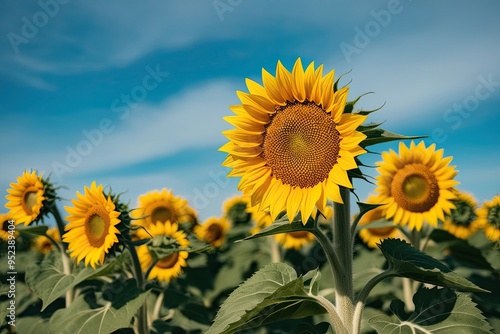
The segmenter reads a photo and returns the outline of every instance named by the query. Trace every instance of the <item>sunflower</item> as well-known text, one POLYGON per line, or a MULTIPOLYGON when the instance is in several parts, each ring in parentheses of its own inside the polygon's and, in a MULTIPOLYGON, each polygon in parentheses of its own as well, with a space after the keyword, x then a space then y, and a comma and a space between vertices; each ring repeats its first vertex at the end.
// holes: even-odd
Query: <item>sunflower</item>
MULTIPOLYGON (((377 244, 381 242, 383 239, 390 238, 395 238, 400 237, 400 232, 395 224, 394 226, 390 226, 378 228, 369 228, 365 227, 359 231, 359 236, 366 245, 371 248, 378 248, 377 244)), ((369 211, 361 217, 360 221, 358 222, 358 226, 363 226, 380 219, 384 218, 384 210, 382 206, 376 208, 369 211)), ((375 197, 371 196, 366 203, 377 204, 375 197)))
POLYGON ((12 218, 10 214, 11 213, 3 213, 1 214, 0 215, 0 222, 1 226, 0 233, 0 239, 5 241, 9 241, 9 236, 12 235, 11 240, 12 238, 13 237, 17 237, 18 233, 15 229, 15 227, 11 225, 11 222, 13 222, 12 218), (8 232, 12 230, 12 234, 8 232))
MULTIPOLYGON (((42 235, 37 237, 34 241, 34 248, 39 252, 43 254, 49 253, 53 248, 54 250, 54 245, 50 239, 46 237, 46 236, 42 235)), ((54 227, 47 230, 46 234, 55 241, 58 242, 60 241, 60 235, 57 227, 54 227)))
POLYGON ((382 153, 383 162, 378 162, 377 190, 378 196, 377 202, 384 203, 385 219, 391 219, 396 223, 402 226, 409 225, 410 230, 421 230, 424 221, 437 228, 438 220, 445 221, 445 214, 449 214, 455 207, 453 201, 456 197, 451 188, 460 183, 453 179, 457 173, 454 166, 448 166, 453 157, 443 158, 443 149, 435 151, 435 143, 426 148, 422 141, 417 146, 412 141, 409 148, 400 141, 398 154, 392 150, 382 153))
POLYGON ((155 190, 139 196, 138 201, 138 206, 136 210, 132 211, 132 216, 136 224, 146 227, 157 222, 164 223, 168 221, 175 223, 181 223, 196 219, 196 213, 188 205, 187 200, 181 198, 174 195, 172 191, 163 188, 161 191, 155 190))
POLYGON ((246 82, 249 93, 238 91, 237 94, 242 104, 229 107, 236 115, 224 117, 226 121, 236 128, 222 132, 230 141, 219 149, 229 154, 222 165, 232 169, 227 176, 234 177, 241 177, 238 188, 251 198, 251 206, 258 205, 258 209, 269 211, 273 220, 284 210, 291 221, 300 210, 302 223, 305 224, 311 215, 315 217, 318 210, 324 213, 327 200, 343 203, 338 186, 353 188, 347 172, 358 167, 354 157, 366 152, 359 144, 367 137, 356 130, 365 120, 366 116, 350 113, 343 113, 347 97, 348 87, 334 91, 334 72, 332 71, 323 76, 323 64, 315 70, 313 61, 304 71, 300 57, 290 73, 278 60, 275 77, 263 69, 262 74, 263 86, 247 78, 246 82))
POLYGON ((70 215, 66 218, 69 224, 65 226, 65 233, 63 236, 63 241, 68 243, 68 248, 71 258, 75 258, 78 263, 85 258, 85 266, 91 265, 95 269, 96 264, 103 264, 105 255, 113 245, 118 242, 117 234, 121 234, 116 226, 120 223, 119 217, 120 213, 115 210, 115 205, 109 196, 106 198, 104 194, 102 185, 96 186, 95 180, 90 187, 84 186, 84 195, 78 192, 76 194, 78 198, 72 200, 73 207, 65 206, 65 209, 70 215))
MULTIPOLYGON (((282 233, 274 235, 274 239, 286 249, 293 249, 297 250, 301 249, 305 245, 313 243, 315 241, 315 237, 312 233, 305 231, 295 231, 297 232, 282 233)), ((252 219, 255 223, 255 227, 250 230, 250 234, 255 234, 259 232, 266 227, 270 226, 273 221, 271 216, 269 212, 263 211, 259 211, 256 206, 247 210, 252 214, 252 219)), ((326 212, 329 212, 328 208, 326 212)))
POLYGON ((251 217, 251 214, 247 212, 248 198, 240 195, 236 195, 232 197, 225 200, 222 207, 223 216, 231 221, 235 225, 248 223, 251 217))
POLYGON ((299 250, 306 245, 315 242, 315 237, 312 233, 305 231, 297 231, 295 232, 284 233, 276 234, 274 237, 276 241, 280 244, 286 249, 292 249, 299 250))
POLYGON ((28 225, 39 218, 44 204, 45 199, 44 186, 42 180, 42 176, 38 176, 35 171, 30 172, 25 171, 22 176, 17 177, 17 183, 10 183, 11 188, 6 191, 10 194, 5 197, 8 201, 5 205, 6 208, 10 209, 11 215, 16 225, 24 223, 24 225, 28 225))
MULTIPOLYGON (((158 221, 156 224, 151 224, 147 227, 147 231, 140 229, 137 232, 137 236, 142 239, 152 238, 160 236, 163 243, 167 241, 170 246, 173 242, 177 248, 187 248, 189 245, 189 241, 183 231, 178 230, 178 224, 167 221, 163 223, 158 221)), ((166 256, 158 260, 148 275, 148 280, 157 279, 161 281, 169 282, 173 278, 178 277, 182 272, 182 268, 187 266, 186 260, 188 256, 188 251, 180 251, 166 256)), ((142 245, 137 248, 138 257, 143 271, 147 271, 153 261, 153 257, 147 245, 142 245)))
POLYGON ((227 232, 231 226, 230 222, 225 218, 210 217, 202 224, 196 227, 194 231, 199 240, 205 241, 210 244, 214 247, 220 247, 224 243, 226 236, 227 232))
POLYGON ((485 234, 488 239, 495 242, 500 241, 500 195, 496 195, 492 200, 484 203, 482 207, 477 210, 478 220, 478 224, 485 230, 485 234))
POLYGON ((454 190, 457 198, 454 202, 456 208, 451 210, 451 214, 446 217, 442 228, 455 236, 459 238, 466 239, 478 230, 479 226, 476 212, 477 208, 477 203, 471 195, 462 191, 454 190))

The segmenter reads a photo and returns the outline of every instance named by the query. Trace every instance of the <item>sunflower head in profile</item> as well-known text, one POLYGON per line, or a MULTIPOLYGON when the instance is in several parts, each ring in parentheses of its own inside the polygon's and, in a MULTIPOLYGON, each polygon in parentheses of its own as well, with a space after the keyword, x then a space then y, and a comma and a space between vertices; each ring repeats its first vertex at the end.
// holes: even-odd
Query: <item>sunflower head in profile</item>
POLYGON ((174 195, 172 191, 164 188, 161 191, 157 190, 151 191, 139 196, 138 201, 138 207, 132 211, 132 217, 134 220, 134 224, 140 225, 147 228, 150 225, 159 222, 164 223, 168 221, 174 223, 178 223, 197 218, 193 209, 192 212, 189 211, 187 202, 186 200, 174 195))
POLYGON ((251 213, 247 212, 248 201, 246 197, 240 195, 236 195, 230 198, 229 198, 223 202, 222 212, 224 217, 228 219, 233 225, 237 225, 246 224, 250 221, 251 217, 251 213))
MULTIPOLYGON (((396 225, 391 226, 376 228, 371 228, 365 227, 359 230, 359 236, 364 243, 371 248, 378 248, 377 244, 379 244, 383 239, 390 238, 395 238, 402 237, 400 232, 396 225)), ((362 216, 358 223, 358 226, 363 226, 384 218, 384 210, 382 206, 376 208, 369 211, 362 216)), ((373 204, 378 204, 375 197, 371 196, 366 203, 373 204)))
POLYGON ((456 208, 453 201, 456 197, 452 189, 460 182, 453 180, 457 173, 453 166, 448 166, 453 157, 443 157, 443 149, 435 150, 435 143, 426 148, 422 141, 417 145, 412 141, 409 147, 400 141, 399 148, 399 154, 392 150, 382 153, 383 161, 377 163, 378 167, 377 186, 376 191, 378 195, 377 202, 384 203, 385 218, 390 219, 402 226, 408 225, 410 229, 420 231, 425 221, 434 227, 438 227, 438 219, 444 222, 446 214, 450 215, 451 209, 456 208))
MULTIPOLYGON (((141 239, 147 239, 153 237, 153 244, 158 247, 165 246, 180 248, 187 248, 190 244, 185 233, 178 229, 178 224, 167 221, 163 223, 158 221, 156 224, 151 224, 147 227, 147 231, 144 229, 138 229, 137 236, 141 239)), ((168 255, 158 260, 151 269, 148 276, 150 280, 156 279, 159 281, 168 282, 173 278, 178 277, 182 272, 182 268, 187 266, 186 260, 188 256, 188 251, 179 251, 168 255)), ((137 251, 140 263, 144 273, 149 269, 153 262, 153 256, 147 243, 138 247, 137 251)))
POLYGON ((48 180, 42 178, 42 175, 37 175, 36 171, 29 172, 25 171, 22 175, 17 178, 17 182, 9 184, 11 188, 6 191, 10 194, 5 197, 8 201, 4 206, 10 210, 10 214, 16 225, 21 224, 28 225, 33 222, 37 222, 43 219, 49 212, 49 206, 52 205, 56 198, 55 194, 55 190, 48 180))
POLYGON ((456 208, 452 209, 450 215, 447 216, 443 224, 442 228, 458 238, 466 239, 478 230, 479 226, 478 217, 476 212, 477 210, 477 203, 471 194, 461 191, 455 189, 454 192, 457 197, 454 201, 456 208))
POLYGON ((42 235, 35 238, 34 243, 34 248, 39 252, 43 254, 47 254, 55 248, 55 246, 53 242, 60 242, 60 235, 57 227, 49 228, 46 232, 46 236, 42 235), (50 240, 47 236, 49 236, 53 241, 50 240))
POLYGON ((118 242, 118 236, 120 233, 117 226, 120 222, 119 218, 120 212, 115 209, 115 205, 110 196, 104 196, 102 185, 97 186, 95 180, 90 187, 84 186, 84 194, 77 192, 77 199, 72 200, 73 206, 66 206, 65 209, 70 215, 66 218, 69 223, 65 227, 65 233, 62 240, 67 243, 71 258, 75 258, 78 263, 84 259, 85 266, 91 265, 93 269, 98 264, 103 264, 105 256, 113 245, 118 242))
POLYGON ((490 240, 496 242, 500 241, 500 195, 495 195, 491 201, 487 201, 483 203, 482 207, 477 210, 478 220, 478 224, 484 229, 486 237, 490 240))
POLYGON ((225 218, 209 217, 203 224, 196 226, 194 231, 198 239, 206 242, 217 248, 222 246, 225 242, 227 233, 231 226, 230 222, 225 218))
POLYGON ((301 220, 304 225, 310 216, 316 217, 317 211, 324 212, 327 200, 343 203, 339 187, 353 188, 347 171, 358 168, 355 157, 366 152, 359 144, 367 137, 356 129, 367 119, 364 115, 348 112, 344 113, 348 91, 347 87, 336 90, 333 71, 323 75, 323 65, 315 68, 314 62, 310 63, 304 71, 300 57, 295 63, 291 72, 278 61, 275 77, 263 69, 262 74, 263 86, 247 78, 248 93, 240 91, 236 92, 242 104, 229 107, 235 115, 223 118, 236 128, 222 132, 230 141, 219 149, 229 154, 222 165, 232 169, 227 176, 241 177, 238 188, 245 195, 250 196, 250 206, 258 206, 259 210, 269 211, 273 220, 284 210, 290 220, 294 219, 299 211, 301 220))
POLYGON ((9 238, 9 235, 12 235, 14 237, 17 237, 18 233, 15 229, 15 226, 11 217, 10 213, 1 213, 0 216, 0 228, 1 226, 0 233, 0 240, 8 241, 8 240, 13 238, 9 238), (12 230, 12 234, 8 232, 12 230))

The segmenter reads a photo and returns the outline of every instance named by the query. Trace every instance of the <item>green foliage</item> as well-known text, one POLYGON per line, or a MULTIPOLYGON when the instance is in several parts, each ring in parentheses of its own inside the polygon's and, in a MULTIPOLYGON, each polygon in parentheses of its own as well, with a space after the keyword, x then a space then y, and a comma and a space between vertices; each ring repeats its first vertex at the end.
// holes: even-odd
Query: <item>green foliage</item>
POLYGON ((380 334, 425 334, 429 333, 446 334, 466 333, 471 334, 484 334, 491 333, 491 327, 477 308, 468 296, 462 293, 456 293, 452 290, 448 288, 436 288, 428 289, 424 288, 416 292, 413 298, 415 309, 412 313, 408 314, 404 312, 404 303, 400 300, 396 300, 391 303, 392 316, 382 315, 372 317, 369 321, 370 325, 380 334))
POLYGON ((253 328, 263 324, 281 319, 292 319, 305 317, 325 312, 313 297, 309 296, 304 288, 302 277, 297 278, 295 270, 291 267, 283 263, 273 263, 263 268, 242 284, 232 293, 221 307, 212 326, 207 333, 234 333, 241 330, 253 328))
POLYGON ((80 333, 94 333, 99 334, 110 333, 118 329, 130 326, 131 320, 134 315, 144 302, 148 293, 137 289, 135 280, 131 279, 126 281, 121 282, 123 289, 112 289, 103 291, 103 293, 96 296, 92 294, 81 295, 67 308, 58 310, 51 319, 49 325, 49 329, 51 333, 71 334, 80 333))
POLYGON ((459 275, 453 272, 443 263, 416 249, 406 242, 399 239, 387 239, 381 242, 379 247, 387 260, 390 268, 396 275, 413 279, 422 282, 453 288, 461 291, 476 292, 489 292, 481 288, 459 275))

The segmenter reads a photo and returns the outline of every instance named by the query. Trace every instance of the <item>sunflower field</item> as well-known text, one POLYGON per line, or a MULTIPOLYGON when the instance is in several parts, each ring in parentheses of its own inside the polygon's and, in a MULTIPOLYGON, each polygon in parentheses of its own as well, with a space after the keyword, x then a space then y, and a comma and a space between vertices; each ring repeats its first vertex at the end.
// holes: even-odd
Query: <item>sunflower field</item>
POLYGON ((0 333, 38 334, 171 333, 338 333, 487 334, 500 330, 500 194, 481 204, 460 185, 460 176, 445 148, 425 144, 423 136, 408 136, 392 132, 369 120, 374 110, 359 110, 356 105, 361 97, 348 98, 349 87, 322 65, 303 64, 300 57, 289 70, 278 60, 274 74, 263 68, 261 83, 246 78, 247 91, 236 91, 240 103, 229 107, 231 114, 224 117, 229 129, 222 133, 228 141, 219 149, 227 157, 221 162, 239 182, 236 196, 225 200, 218 215, 201 221, 191 203, 167 185, 140 195, 134 203, 127 202, 109 185, 87 183, 64 207, 58 193, 62 186, 38 170, 21 171, 6 191, 7 204, 0 218, 1 256, 0 333), (363 156, 374 153, 378 144, 395 142, 399 149, 383 151, 374 167, 375 176, 366 175, 363 156), (356 192, 357 183, 370 182, 374 187, 370 194, 356 192))

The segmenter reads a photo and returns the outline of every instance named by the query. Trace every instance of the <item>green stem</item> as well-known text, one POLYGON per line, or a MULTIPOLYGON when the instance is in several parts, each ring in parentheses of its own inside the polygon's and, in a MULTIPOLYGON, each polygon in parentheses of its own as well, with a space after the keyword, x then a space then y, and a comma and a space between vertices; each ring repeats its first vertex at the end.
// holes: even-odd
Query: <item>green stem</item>
POLYGON ((273 263, 277 263, 281 262, 281 254, 280 247, 276 241, 273 235, 267 238, 269 239, 268 240, 270 249, 271 261, 273 263))
POLYGON ((333 248, 339 259, 340 269, 335 271, 336 304, 340 318, 344 320, 344 323, 352 324, 354 310, 354 306, 353 302, 354 298, 353 277, 353 246, 351 234, 350 217, 350 204, 349 189, 340 186, 340 193, 344 204, 334 203, 333 243, 333 248))
MULTIPOLYGON (((134 275, 137 283, 137 287, 143 291, 145 282, 144 277, 138 256, 135 247, 132 243, 127 243, 127 247, 130 253, 133 266, 134 275)), ((147 315, 146 302, 140 308, 137 315, 138 321, 138 334, 148 334, 147 319, 147 315)))
POLYGON ((387 270, 378 274, 369 280, 365 286, 361 290, 356 299, 355 304, 356 304, 353 317, 353 333, 359 333, 363 309, 366 301, 370 292, 378 283, 387 278, 395 276, 395 272, 391 270, 387 270))
POLYGON ((340 264, 339 260, 332 247, 331 242, 325 234, 316 226, 314 230, 310 231, 315 236, 323 250, 333 274, 334 278, 336 271, 340 270, 340 264))
MULTIPOLYGON (((65 225, 61 215, 55 203, 48 208, 53 215, 57 225, 61 241, 59 245, 60 245, 61 257, 63 268, 63 273, 68 276, 71 275, 71 268, 69 258, 67 253, 68 245, 62 239, 65 232, 64 227, 65 225)), ((73 298, 73 289, 68 289, 65 295, 65 304, 67 308, 71 305, 73 298)))
POLYGON ((349 332, 342 321, 335 307, 329 300, 324 297, 320 295, 311 295, 311 297, 315 298, 321 306, 323 306, 329 315, 332 320, 335 331, 335 333, 341 334, 345 334, 349 333, 349 332))

